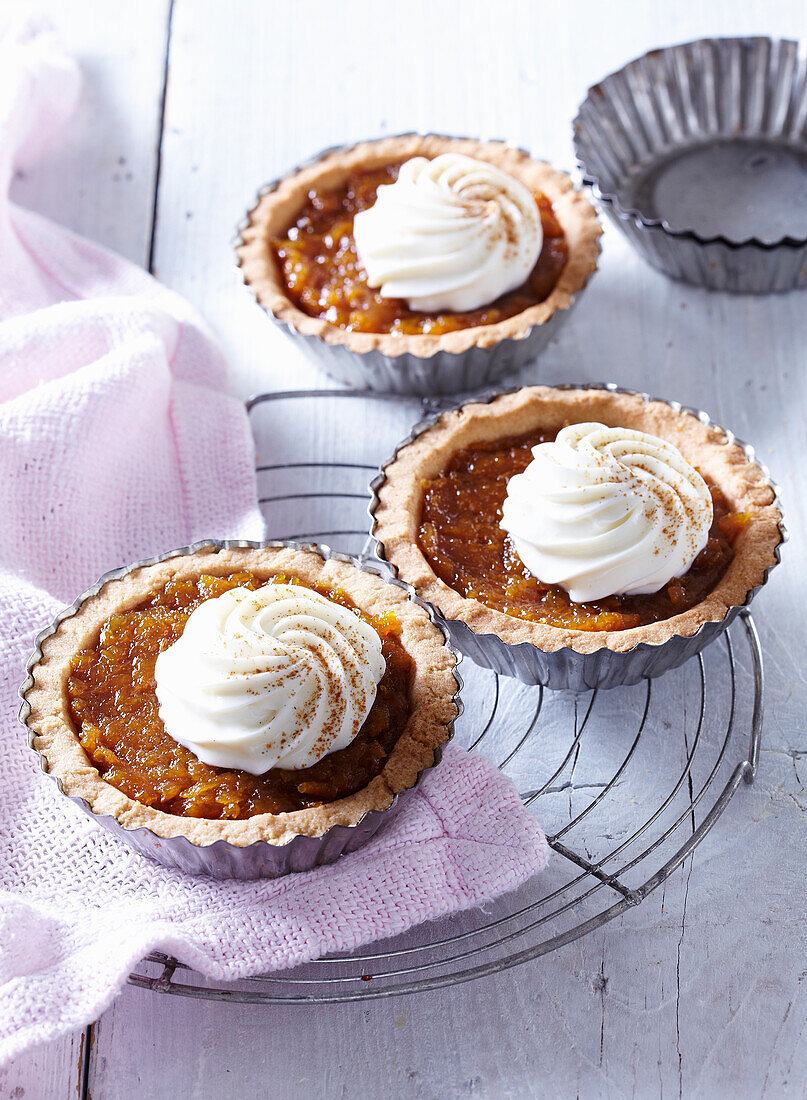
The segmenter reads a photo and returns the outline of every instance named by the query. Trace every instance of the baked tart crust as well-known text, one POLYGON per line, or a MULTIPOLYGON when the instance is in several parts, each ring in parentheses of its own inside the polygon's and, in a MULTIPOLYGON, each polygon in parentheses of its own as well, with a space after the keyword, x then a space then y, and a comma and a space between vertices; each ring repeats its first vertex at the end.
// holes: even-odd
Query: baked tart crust
POLYGON ((283 547, 221 549, 211 546, 135 569, 105 583, 98 593, 90 596, 41 643, 42 656, 31 672, 33 683, 24 694, 31 711, 26 723, 33 735, 32 744, 68 796, 82 798, 93 814, 113 817, 126 831, 144 827, 160 837, 185 836, 193 845, 206 846, 222 840, 240 848, 261 841, 283 846, 298 836, 321 836, 334 825, 354 826, 369 812, 387 810, 397 794, 415 786, 423 770, 433 765, 440 748, 449 738, 458 710, 456 699, 460 685, 454 671, 456 658, 425 610, 409 599, 406 589, 336 558, 324 559, 312 550, 283 547), (207 819, 176 816, 133 800, 103 779, 80 745, 69 709, 68 682, 73 656, 96 640, 100 627, 113 613, 134 608, 173 579, 225 575, 247 570, 261 580, 281 574, 304 583, 340 589, 361 609, 376 618, 393 611, 400 625, 400 641, 412 661, 411 711, 403 731, 380 773, 363 789, 338 801, 285 813, 266 813, 239 820, 207 819))
POLYGON ((547 163, 533 160, 527 153, 505 143, 432 135, 406 134, 363 143, 326 154, 280 181, 277 187, 263 193, 242 227, 236 251, 244 280, 265 310, 303 335, 316 336, 329 344, 346 346, 358 353, 377 350, 390 358, 407 353, 426 359, 441 351, 459 354, 474 346, 489 348, 505 339, 523 339, 531 328, 545 323, 557 310, 564 310, 597 267, 602 230, 593 205, 573 187, 570 177, 547 163), (516 315, 493 324, 457 330, 438 335, 357 332, 339 328, 320 317, 310 317, 290 299, 268 242, 271 237, 282 235, 302 207, 310 190, 336 188, 354 171, 381 167, 417 156, 434 157, 448 151, 487 161, 520 180, 532 190, 545 193, 566 236, 568 259, 553 290, 546 299, 516 315))
POLYGON ((632 392, 617 392, 613 387, 561 388, 533 386, 497 396, 485 403, 474 402, 448 412, 400 449, 385 467, 373 511, 373 533, 380 546, 380 553, 425 601, 432 603, 445 619, 462 621, 476 634, 495 634, 509 646, 526 642, 549 654, 565 647, 584 655, 604 648, 623 653, 642 643, 659 646, 674 636, 692 637, 705 622, 721 622, 731 608, 743 605, 778 560, 777 548, 783 540, 782 518, 767 474, 722 430, 679 408, 632 392), (722 490, 735 511, 748 512, 747 523, 734 542, 735 554, 723 577, 704 600, 677 616, 624 630, 592 631, 569 629, 518 618, 461 595, 438 577, 418 545, 423 480, 436 476, 457 452, 477 443, 523 435, 533 430, 586 421, 641 430, 672 442, 694 466, 722 490))

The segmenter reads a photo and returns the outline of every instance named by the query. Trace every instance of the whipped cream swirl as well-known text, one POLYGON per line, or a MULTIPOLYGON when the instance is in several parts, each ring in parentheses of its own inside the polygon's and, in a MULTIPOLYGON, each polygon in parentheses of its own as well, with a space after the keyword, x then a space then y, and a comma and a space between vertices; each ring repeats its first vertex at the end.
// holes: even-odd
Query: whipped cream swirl
POLYGON ((402 164, 395 184, 379 187, 374 205, 354 218, 354 240, 371 287, 380 289, 382 297, 405 299, 410 309, 424 312, 471 311, 488 304, 523 283, 535 265, 542 248, 543 234, 538 206, 531 192, 519 181, 490 164, 463 155, 447 153, 430 160, 419 156, 402 164))
POLYGON ((519 557, 531 574, 545 583, 562 585, 574 602, 591 602, 610 595, 651 594, 687 571, 707 542, 713 516, 711 494, 701 475, 672 444, 645 432, 584 422, 564 427, 553 441, 534 446, 531 464, 508 482, 501 527, 509 533, 519 557))
POLYGON ((206 764, 262 774, 272 768, 301 769, 350 744, 359 732, 375 700, 377 685, 386 670, 380 638, 373 628, 352 611, 301 585, 270 583, 254 591, 238 587, 199 605, 190 615, 180 638, 157 657, 155 672, 159 713, 167 732, 206 764))

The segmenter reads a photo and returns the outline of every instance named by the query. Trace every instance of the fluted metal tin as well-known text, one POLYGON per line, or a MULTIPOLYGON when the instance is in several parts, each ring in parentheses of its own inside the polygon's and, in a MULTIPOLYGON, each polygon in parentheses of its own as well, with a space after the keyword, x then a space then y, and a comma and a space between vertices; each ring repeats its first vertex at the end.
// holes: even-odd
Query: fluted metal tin
POLYGON ((591 87, 573 124, 575 149, 582 176, 607 215, 646 260, 670 276, 714 289, 750 293, 783 291, 807 285, 807 215, 804 200, 804 174, 807 167, 807 62, 797 42, 757 37, 706 39, 649 52, 591 87))
MULTIPOLYGON (((437 619, 443 623, 457 649, 476 663, 500 674, 514 677, 527 684, 575 691, 631 685, 645 678, 656 677, 681 665, 725 632, 742 608, 749 605, 761 585, 749 592, 743 604, 730 609, 721 621, 704 623, 689 637, 675 636, 661 644, 640 643, 623 653, 604 648, 588 654, 580 654, 567 646, 548 653, 527 642, 509 645, 496 635, 475 633, 463 621, 446 619, 436 608, 437 619)), ((782 512, 778 488, 771 478, 767 467, 759 461, 753 448, 713 422, 705 412, 670 401, 622 388, 613 383, 570 383, 551 387, 560 390, 601 390, 640 397, 647 401, 661 401, 677 412, 689 413, 708 426, 724 432, 728 441, 741 446, 747 458, 760 468, 774 494, 774 505, 782 512)), ((376 557, 386 562, 385 547, 376 537, 376 513, 381 488, 386 480, 386 470, 396 459, 400 451, 433 426, 445 414, 445 410, 423 420, 400 442, 371 483, 370 534, 374 541, 376 557)), ((484 393, 470 399, 469 403, 488 403, 505 394, 517 392, 517 387, 484 393)), ((779 521, 781 540, 775 551, 776 563, 780 562, 780 547, 787 539, 786 527, 779 521)), ((765 573, 764 584, 770 573, 770 569, 765 573)), ((454 408, 462 409, 464 402, 454 408)))
POLYGON ((489 348, 474 346, 459 354, 441 350, 424 359, 409 353, 389 357, 376 349, 358 353, 343 345, 329 344, 315 336, 300 333, 291 324, 280 321, 267 311, 268 315, 291 337, 315 367, 333 378, 354 388, 404 395, 454 395, 485 387, 519 370, 533 360, 557 334, 580 295, 578 291, 567 309, 556 311, 544 324, 531 328, 523 339, 506 338, 489 348))
MULTIPOLYGON (((348 563, 360 570, 373 573, 388 583, 404 589, 410 601, 425 610, 444 636, 446 645, 454 653, 447 630, 430 605, 421 600, 410 586, 394 576, 393 571, 383 563, 367 562, 333 551, 328 546, 288 541, 205 540, 108 572, 64 610, 35 638, 35 649, 27 663, 27 676, 19 691, 22 702, 18 719, 27 728, 29 747, 38 754, 42 770, 53 778, 59 790, 105 828, 142 854, 165 866, 193 874, 205 874, 215 878, 248 880, 279 877, 294 872, 306 871, 334 861, 342 855, 355 851, 368 841, 407 799, 420 781, 423 771, 414 786, 397 794, 388 809, 368 811, 354 826, 334 825, 321 836, 297 836, 283 846, 263 841, 239 847, 221 839, 207 846, 194 845, 184 836, 160 837, 146 827, 127 829, 114 817, 94 813, 84 799, 67 794, 60 779, 50 773, 46 758, 34 745, 35 733, 28 724, 31 711, 26 695, 34 683, 32 672, 42 657, 42 642, 56 632, 61 623, 75 614, 88 599, 98 594, 105 584, 139 568, 207 549, 264 548, 287 548, 318 553, 323 561, 334 559, 348 563)), ((457 717, 462 712, 461 677, 455 667, 457 717)), ((443 750, 435 749, 433 767, 440 763, 443 750)), ((449 728, 447 741, 453 736, 453 721, 449 728)))
MULTIPOLYGON (((586 284, 572 296, 567 308, 557 310, 543 324, 532 327, 523 338, 504 338, 491 347, 473 346, 461 354, 440 350, 426 357, 406 352, 392 356, 373 349, 359 353, 344 345, 327 343, 319 337, 301 333, 291 322, 282 321, 260 303, 243 277, 240 258, 236 250, 237 264, 244 285, 265 312, 297 345, 316 369, 351 387, 379 392, 426 396, 459 394, 486 387, 519 370, 535 359, 558 333, 594 274, 589 275, 586 284)), ((238 227, 233 246, 237 251, 243 244, 242 232, 249 227, 252 214, 263 196, 277 189, 284 179, 334 153, 350 150, 356 142, 328 148, 262 187, 238 227)), ((450 135, 421 134, 426 137, 450 135)), ((413 135, 406 133, 395 136, 404 137, 413 135)))

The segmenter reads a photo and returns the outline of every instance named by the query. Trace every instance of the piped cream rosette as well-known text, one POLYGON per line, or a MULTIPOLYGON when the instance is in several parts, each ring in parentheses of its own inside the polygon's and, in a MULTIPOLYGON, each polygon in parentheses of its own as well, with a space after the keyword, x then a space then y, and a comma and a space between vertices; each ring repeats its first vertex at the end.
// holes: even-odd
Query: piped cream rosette
POLYGON ((520 559, 532 574, 545 583, 563 586, 575 603, 590 602, 615 594, 633 595, 655 593, 673 578, 685 574, 708 540, 713 514, 711 495, 703 477, 672 444, 645 432, 584 422, 563 427, 554 441, 536 445, 529 467, 509 480, 501 525, 509 533, 520 559))

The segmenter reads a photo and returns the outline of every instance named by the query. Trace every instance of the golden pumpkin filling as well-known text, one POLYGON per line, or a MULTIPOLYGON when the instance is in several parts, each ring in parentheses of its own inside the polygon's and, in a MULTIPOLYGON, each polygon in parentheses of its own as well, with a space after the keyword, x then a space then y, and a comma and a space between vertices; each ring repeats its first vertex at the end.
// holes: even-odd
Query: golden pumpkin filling
MULTIPOLYGON (((166 732, 158 712, 154 667, 158 654, 178 640, 192 611, 206 600, 213 599, 234 588, 256 589, 266 583, 247 571, 226 577, 208 576, 173 581, 136 608, 115 614, 103 625, 97 642, 73 658, 68 686, 70 711, 82 747, 105 780, 134 800, 178 816, 218 819, 241 819, 264 813, 280 813, 336 801, 366 787, 382 770, 409 719, 412 661, 398 638, 399 625, 393 613, 376 620, 363 615, 380 636, 386 668, 369 715, 352 743, 300 771, 275 768, 259 776, 206 764, 166 732)), ((357 611, 343 592, 318 589, 325 597, 357 611)), ((290 578, 278 576, 273 581, 293 583, 290 578)))
POLYGON ((546 300, 556 286, 568 256, 568 244, 548 198, 540 192, 534 193, 543 229, 543 247, 534 268, 524 284, 482 308, 466 312, 441 312, 433 315, 412 310, 403 299, 388 299, 368 286, 366 273, 358 256, 353 233, 354 215, 374 205, 378 187, 395 182, 401 164, 392 164, 381 168, 356 172, 339 188, 312 190, 298 216, 282 237, 275 237, 269 242, 279 267, 289 298, 305 313, 348 331, 413 335, 439 335, 453 331, 496 324, 546 300))

